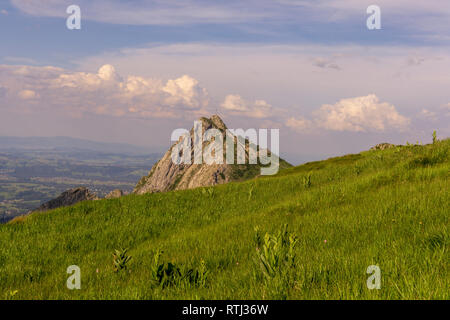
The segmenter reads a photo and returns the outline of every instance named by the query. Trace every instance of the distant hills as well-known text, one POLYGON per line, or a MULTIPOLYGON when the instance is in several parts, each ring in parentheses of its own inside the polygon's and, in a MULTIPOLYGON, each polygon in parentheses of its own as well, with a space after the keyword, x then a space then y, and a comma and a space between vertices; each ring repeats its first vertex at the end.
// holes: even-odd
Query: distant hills
POLYGON ((26 137, 4 136, 0 136, 0 150, 43 150, 47 149, 57 151, 57 150, 66 151, 70 150, 73 151, 77 150, 90 151, 105 153, 139 155, 150 154, 153 152, 148 148, 142 147, 124 143, 111 143, 94 141, 83 139, 62 136, 52 137, 26 137))

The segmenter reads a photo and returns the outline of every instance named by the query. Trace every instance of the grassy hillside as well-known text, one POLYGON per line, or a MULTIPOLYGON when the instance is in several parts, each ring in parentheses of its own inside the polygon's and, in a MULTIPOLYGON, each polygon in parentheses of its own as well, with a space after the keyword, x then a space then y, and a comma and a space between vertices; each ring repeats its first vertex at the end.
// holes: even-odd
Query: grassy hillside
POLYGON ((35 214, 0 226, 0 298, 25 299, 315 299, 450 299, 449 247, 450 167, 449 155, 450 139, 432 145, 398 147, 382 151, 368 151, 282 170, 277 176, 259 178, 241 183, 232 183, 215 187, 139 196, 131 195, 119 199, 84 202, 73 207, 35 214), (381 270, 381 290, 369 290, 366 285, 367 277, 366 270, 369 265, 378 265, 381 270), (67 267, 75 264, 81 268, 81 290, 66 289, 67 267), (114 249, 127 248, 132 259, 126 264, 127 268, 115 272, 113 265, 114 249), (288 230, 276 236, 286 223, 288 230), (164 251, 158 261, 157 249, 164 251), (162 270, 166 270, 166 277, 161 281, 162 270))

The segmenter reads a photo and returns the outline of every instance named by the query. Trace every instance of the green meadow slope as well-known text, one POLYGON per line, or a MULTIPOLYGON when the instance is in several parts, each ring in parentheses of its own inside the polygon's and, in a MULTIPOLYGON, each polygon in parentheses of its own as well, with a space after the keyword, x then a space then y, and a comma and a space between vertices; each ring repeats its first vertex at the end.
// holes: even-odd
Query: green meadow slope
POLYGON ((74 206, 31 215, 0 226, 0 298, 5 299, 450 299, 449 242, 450 163, 449 159, 450 139, 430 145, 396 147, 381 151, 369 151, 307 164, 280 171, 278 175, 206 188, 142 195, 131 195, 117 199, 84 202, 74 206), (81 290, 71 290, 66 288, 67 268, 77 264, 81 270, 81 290), (368 290, 366 283, 369 276, 366 272, 369 265, 378 265, 381 271, 381 289, 368 290), (112 266, 114 249, 128 248, 129 261, 112 266), (276 236, 287 223, 287 231, 276 236))

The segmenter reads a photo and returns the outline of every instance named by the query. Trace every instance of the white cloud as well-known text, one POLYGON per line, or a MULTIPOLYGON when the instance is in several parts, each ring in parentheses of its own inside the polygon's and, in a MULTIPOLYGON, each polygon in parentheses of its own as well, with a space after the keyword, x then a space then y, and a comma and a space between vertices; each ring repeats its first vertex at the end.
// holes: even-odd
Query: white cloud
POLYGON ((172 105, 188 106, 188 107, 196 109, 209 104, 208 95, 206 89, 199 87, 199 82, 195 79, 187 75, 185 75, 177 79, 172 80, 168 80, 167 83, 162 90, 170 95, 166 99, 167 104, 172 105))
POLYGON ((97 74, 99 78, 105 81, 122 81, 122 80, 118 74, 116 73, 115 69, 112 65, 106 64, 108 65, 104 65, 99 69, 97 74))
POLYGON ((248 108, 245 101, 238 95, 228 95, 225 99, 221 106, 225 109, 227 110, 241 112, 248 111, 248 108))
POLYGON ((417 56, 426 57, 431 68, 413 68, 411 75, 400 85, 392 75, 392 70, 404 66, 406 58, 413 55, 410 50, 378 49, 366 57, 363 49, 354 47, 337 50, 322 51, 322 47, 274 46, 249 46, 240 48, 238 55, 235 46, 204 45, 188 44, 131 50, 123 54, 100 56, 79 65, 80 70, 92 70, 107 61, 130 74, 138 74, 142 76, 119 74, 112 65, 104 65, 95 72, 76 72, 54 67, 16 66, 0 65, 0 108, 63 112, 78 117, 88 113, 132 118, 173 117, 193 118, 214 112, 213 106, 219 106, 225 116, 232 115, 257 121, 276 121, 298 132, 309 132, 324 129, 331 131, 380 132, 407 128, 410 120, 396 110, 397 106, 409 116, 418 116, 417 111, 426 106, 438 115, 450 115, 448 104, 442 109, 431 107, 442 105, 440 98, 448 87, 448 59, 437 60, 427 51, 418 51, 417 56), (311 65, 311 57, 338 57, 345 67, 339 72, 331 72, 325 77, 316 67, 311 65), (396 101, 395 106, 386 102, 380 102, 377 96, 372 95, 340 100, 341 97, 355 97, 354 92, 370 92, 374 89, 388 101, 396 101), (300 117, 291 109, 302 105, 304 117, 300 117), (368 58, 378 56, 380 52, 389 53, 386 57, 380 56, 377 61, 368 58), (247 99, 243 97, 257 97, 264 91, 264 99, 247 99), (188 75, 179 76, 179 70, 191 74, 195 74, 195 78, 188 75), (153 74, 166 75, 170 78, 152 78, 153 74), (208 84, 208 92, 198 81, 208 84), (210 105, 209 91, 214 98, 210 105), (222 103, 216 97, 225 97, 222 103))
POLYGON ((1 105, 22 109, 38 108, 42 109, 51 108, 66 111, 72 115, 80 116, 85 113, 92 113, 115 116, 152 117, 181 117, 184 110, 189 110, 191 114, 204 113, 208 105, 208 92, 200 86, 197 80, 187 75, 174 79, 170 79, 165 84, 162 80, 135 76, 121 77, 112 65, 103 65, 97 73, 79 72, 73 72, 58 68, 48 67, 12 66, 0 65, 0 86, 4 88, 7 103, 1 105), (34 100, 33 107, 20 101, 24 100, 34 100), (17 91, 17 95, 9 94, 17 91))
MULTIPOLYGON (((131 48, 105 53, 79 61, 79 68, 83 70, 96 68, 106 61, 131 74, 138 74, 146 76, 161 75, 169 75, 172 79, 178 76, 181 70, 206 84, 211 97, 224 97, 231 93, 236 93, 244 97, 262 98, 273 106, 288 107, 302 106, 308 114, 317 106, 346 97, 362 96, 374 91, 388 101, 395 101, 395 106, 407 114, 415 113, 423 107, 443 104, 440 98, 448 91, 449 83, 448 70, 450 66, 448 51, 443 48, 425 48, 360 46, 328 47, 322 46, 242 44, 236 45, 189 43, 145 47, 137 49, 131 48), (341 70, 320 69, 312 63, 313 57, 336 58, 341 70), (419 67, 406 68, 406 60, 411 56, 425 57, 427 62, 419 67), (401 72, 403 77, 399 80, 394 74, 401 72)), ((219 106, 223 100, 219 101, 211 100, 219 106)))
POLYGON ((343 99, 333 105, 325 104, 316 112, 316 122, 322 127, 330 130, 363 132, 366 131, 384 131, 389 128, 400 129, 405 129, 409 123, 409 119, 399 114, 393 105, 386 102, 380 102, 376 95, 372 94, 355 98, 343 99))
POLYGON ((285 122, 286 126, 291 128, 296 131, 303 131, 315 128, 320 128, 335 131, 368 132, 382 132, 390 129, 403 130, 408 127, 410 120, 398 113, 394 106, 386 102, 380 102, 376 95, 371 94, 366 96, 343 99, 332 105, 326 104, 319 109, 313 112, 313 119, 309 120, 304 118, 290 118, 285 122))
POLYGON ((301 132, 309 131, 310 129, 314 128, 314 124, 313 121, 300 117, 294 118, 296 117, 291 117, 286 120, 285 125, 290 128, 294 130, 294 131, 301 132))
POLYGON ((272 106, 263 100, 256 100, 253 102, 248 101, 244 99, 239 95, 231 94, 227 95, 224 101, 221 106, 225 111, 232 115, 239 115, 248 117, 253 118, 268 118, 273 114, 273 110, 272 106))

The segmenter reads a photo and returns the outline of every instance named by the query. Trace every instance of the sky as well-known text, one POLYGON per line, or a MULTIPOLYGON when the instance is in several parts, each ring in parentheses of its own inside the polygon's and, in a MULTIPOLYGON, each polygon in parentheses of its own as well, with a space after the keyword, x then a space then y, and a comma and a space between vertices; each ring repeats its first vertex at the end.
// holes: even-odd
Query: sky
POLYGON ((294 164, 365 150, 380 142, 404 143, 429 143, 435 129, 439 138, 450 137, 450 3, 446 0, 379 0, 375 2, 362 0, 161 0, 154 1, 119 0, 0 0, 0 135, 19 136, 68 136, 99 141, 129 143, 147 147, 149 152, 162 151, 170 145, 171 132, 177 128, 192 128, 194 119, 218 113, 230 128, 276 128, 280 130, 280 154, 294 164), (66 25, 67 7, 76 4, 81 9, 81 29, 69 30, 66 25), (381 29, 369 30, 365 22, 372 14, 366 10, 373 3, 380 8, 381 29))

